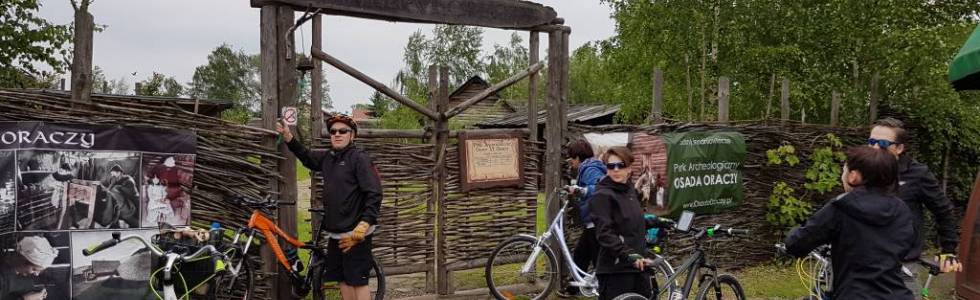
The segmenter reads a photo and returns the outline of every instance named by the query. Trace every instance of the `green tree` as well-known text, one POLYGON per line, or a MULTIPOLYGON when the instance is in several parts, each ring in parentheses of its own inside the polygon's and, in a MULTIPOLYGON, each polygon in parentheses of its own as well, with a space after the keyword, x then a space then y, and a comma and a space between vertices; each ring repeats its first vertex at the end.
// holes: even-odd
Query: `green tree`
POLYGON ((129 85, 124 78, 114 79, 107 79, 102 68, 98 66, 93 66, 93 91, 98 93, 111 94, 115 94, 120 95, 129 93, 129 85))
MULTIPOLYGON (((434 64, 448 67, 450 74, 450 90, 475 75, 481 75, 484 69, 484 64, 481 59, 482 29, 477 27, 448 25, 437 25, 433 30, 431 39, 419 30, 410 36, 406 46, 404 56, 405 66, 396 74, 395 85, 402 94, 419 103, 427 103, 428 86, 428 66, 434 64)), ((409 108, 399 105, 382 117, 379 123, 382 128, 398 128, 403 129, 420 128, 424 124, 423 117, 409 108)))
POLYGON ((64 72, 69 60, 70 49, 68 48, 71 38, 69 27, 64 25, 55 25, 38 16, 40 2, 35 0, 8 0, 0 2, 0 50, 0 87, 51 87, 53 74, 59 74, 64 72), (54 71, 45 71, 39 69, 39 65, 49 65, 54 71))
POLYGON ((261 95, 258 70, 260 65, 258 55, 251 56, 241 51, 236 51, 226 44, 222 44, 213 50, 208 56, 208 63, 196 68, 189 87, 189 96, 196 98, 232 101, 233 108, 225 112, 222 117, 227 120, 242 123, 247 123, 254 111, 259 107, 259 95, 261 95))
POLYGON ((381 118, 390 111, 395 104, 394 101, 379 92, 375 91, 370 98, 370 104, 363 107, 373 112, 375 118, 381 118))
POLYGON ((140 88, 135 91, 137 95, 146 96, 154 96, 179 97, 184 94, 184 88, 174 77, 170 77, 156 72, 153 72, 151 76, 144 80, 139 82, 140 88))
MULTIPOLYGON (((980 10, 980 1, 873 2, 836 0, 818 1, 735 0, 697 1, 603 0, 613 8, 617 35, 603 42, 597 60, 604 75, 593 79, 605 81, 594 97, 608 98, 623 104, 619 119, 629 123, 641 123, 650 112, 651 78, 654 67, 662 69, 665 75, 664 97, 666 117, 679 120, 712 121, 716 113, 716 90, 718 76, 731 78, 731 118, 735 120, 755 120, 778 115, 778 81, 784 77, 790 80, 791 119, 811 123, 828 123, 830 118, 830 100, 833 90, 842 93, 840 122, 846 126, 867 125, 872 77, 880 77, 879 91, 883 113, 898 114, 914 126, 915 154, 949 184, 951 197, 961 202, 966 199, 971 178, 976 174, 980 152, 980 122, 977 93, 955 93, 944 78, 949 61, 975 26, 980 10)), ((579 73, 573 61, 571 78, 588 76, 579 73)), ((570 97, 580 99, 578 87, 575 83, 570 97)))
MULTIPOLYGON (((500 82, 527 68, 529 64, 529 52, 528 48, 524 46, 524 41, 522 37, 516 33, 512 33, 508 44, 504 45, 496 44, 495 43, 493 53, 485 57, 485 64, 487 80, 492 83, 500 82)), ((502 99, 513 100, 527 100, 529 93, 528 88, 529 84, 529 80, 522 80, 499 93, 502 99)))

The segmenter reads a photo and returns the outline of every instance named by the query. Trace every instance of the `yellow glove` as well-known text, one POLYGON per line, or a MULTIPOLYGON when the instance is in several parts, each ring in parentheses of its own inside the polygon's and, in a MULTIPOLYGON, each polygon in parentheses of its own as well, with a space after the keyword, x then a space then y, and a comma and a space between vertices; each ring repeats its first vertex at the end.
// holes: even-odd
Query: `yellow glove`
POLYGON ((358 225, 353 229, 352 233, 351 238, 356 241, 359 242, 364 240, 368 230, 370 228, 370 224, 364 221, 362 221, 358 223, 358 225))
POLYGON ((370 226, 367 222, 361 221, 350 234, 340 239, 339 244, 340 249, 345 253, 349 252, 352 248, 365 239, 365 237, 370 226))

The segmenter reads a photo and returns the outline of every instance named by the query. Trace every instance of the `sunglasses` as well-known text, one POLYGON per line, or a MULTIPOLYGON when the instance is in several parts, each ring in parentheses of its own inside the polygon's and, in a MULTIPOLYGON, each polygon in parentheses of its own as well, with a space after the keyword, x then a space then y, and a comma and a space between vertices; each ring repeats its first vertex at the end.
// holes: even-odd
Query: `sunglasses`
POLYGON ((609 170, 618 170, 625 169, 628 167, 625 162, 614 162, 612 163, 608 163, 606 164, 606 168, 609 170))
POLYGON ((329 132, 332 135, 341 135, 350 133, 353 130, 344 128, 342 129, 330 129, 329 132))
POLYGON ((897 145, 898 143, 892 141, 881 139, 868 138, 867 144, 871 146, 876 145, 883 149, 890 147, 892 145, 897 145))

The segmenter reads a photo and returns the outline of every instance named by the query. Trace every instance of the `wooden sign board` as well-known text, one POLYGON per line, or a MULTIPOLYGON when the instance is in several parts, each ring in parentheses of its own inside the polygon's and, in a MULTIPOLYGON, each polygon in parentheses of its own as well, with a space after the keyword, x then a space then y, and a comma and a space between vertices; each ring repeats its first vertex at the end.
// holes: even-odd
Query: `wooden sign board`
POLYGON ((962 230, 960 238, 959 250, 960 260, 963 265, 963 270, 956 273, 956 291, 958 295, 967 299, 980 299, 980 172, 978 172, 966 213, 961 225, 962 230))
POLYGON ((495 187, 522 187, 524 180, 523 160, 524 148, 522 137, 515 135, 484 135, 476 136, 462 132, 459 137, 459 152, 462 190, 466 192, 471 190, 495 187))

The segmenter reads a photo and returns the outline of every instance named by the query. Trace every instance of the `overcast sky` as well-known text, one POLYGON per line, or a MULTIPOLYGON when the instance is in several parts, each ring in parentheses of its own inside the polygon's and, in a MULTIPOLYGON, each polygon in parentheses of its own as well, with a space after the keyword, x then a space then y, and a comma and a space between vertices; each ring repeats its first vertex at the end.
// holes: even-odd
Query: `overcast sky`
MULTIPOLYGON (((259 52, 259 9, 251 8, 247 0, 153 0, 95 0, 90 8, 97 24, 108 26, 104 32, 94 34, 94 64, 101 67, 110 79, 124 78, 129 84, 146 79, 153 71, 176 77, 179 82, 190 82, 195 68, 207 62, 207 55, 220 44, 227 43, 237 50, 253 53, 259 52)), ((403 65, 402 55, 409 36, 418 29, 429 35, 433 26, 408 23, 395 23, 343 17, 330 16, 324 18, 324 50, 378 80, 388 84, 403 65)), ((608 38, 614 34, 615 24, 610 18, 611 9, 597 0, 541 0, 537 2, 553 7, 572 29, 571 46, 573 50, 586 42, 608 38)), ((330 85, 329 95, 338 111, 349 111, 353 103, 366 103, 373 89, 327 65, 327 79, 330 85)), ((73 12, 69 0, 42 0, 41 16, 54 23, 64 24, 72 22, 73 12)), ((484 35, 484 51, 491 50, 494 44, 507 44, 511 31, 487 29, 484 35)), ((304 26, 301 37, 297 36, 297 45, 310 47, 310 26, 304 26)), ((542 44, 546 44, 547 36, 542 34, 542 44)), ((528 33, 522 33, 526 42, 528 33)))

